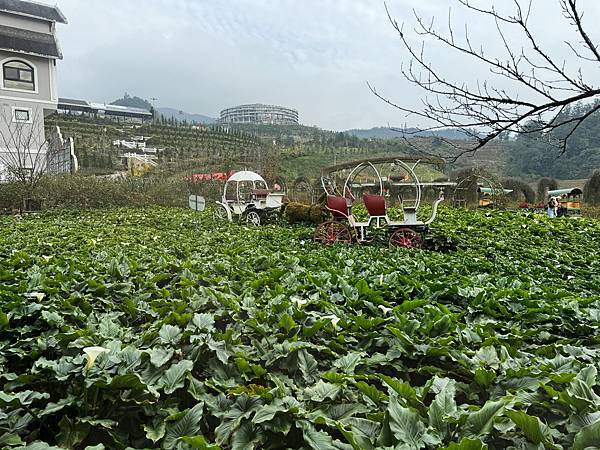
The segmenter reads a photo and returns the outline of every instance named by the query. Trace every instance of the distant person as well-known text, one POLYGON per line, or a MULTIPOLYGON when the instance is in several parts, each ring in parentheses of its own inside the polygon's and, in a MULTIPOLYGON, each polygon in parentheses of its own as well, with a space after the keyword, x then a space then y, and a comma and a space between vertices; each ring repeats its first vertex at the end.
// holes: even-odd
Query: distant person
POLYGON ((549 218, 553 218, 557 217, 557 213, 558 203, 555 197, 550 197, 550 198, 547 205, 547 213, 549 218))

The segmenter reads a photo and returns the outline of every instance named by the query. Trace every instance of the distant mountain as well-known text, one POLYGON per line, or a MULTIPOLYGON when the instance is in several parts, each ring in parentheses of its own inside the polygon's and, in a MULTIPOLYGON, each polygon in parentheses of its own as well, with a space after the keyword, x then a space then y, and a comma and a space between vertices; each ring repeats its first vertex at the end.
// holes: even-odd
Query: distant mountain
POLYGON ((139 108, 149 110, 153 107, 149 101, 136 96, 131 96, 126 92, 122 98, 118 99, 111 103, 111 105, 115 105, 119 106, 139 108))
POLYGON ((180 122, 187 121, 188 123, 207 124, 212 124, 216 122, 216 119, 204 115, 198 114, 188 113, 177 109, 165 107, 158 107, 157 112, 164 117, 168 119, 173 118, 180 122))
POLYGON ((417 128, 411 128, 403 129, 400 127, 393 129, 389 127, 376 127, 369 129, 353 129, 345 131, 345 133, 361 138, 368 139, 394 139, 401 138, 405 136, 408 138, 413 137, 436 137, 459 140, 468 138, 468 136, 463 132, 457 129, 447 129, 432 131, 421 131, 417 128))

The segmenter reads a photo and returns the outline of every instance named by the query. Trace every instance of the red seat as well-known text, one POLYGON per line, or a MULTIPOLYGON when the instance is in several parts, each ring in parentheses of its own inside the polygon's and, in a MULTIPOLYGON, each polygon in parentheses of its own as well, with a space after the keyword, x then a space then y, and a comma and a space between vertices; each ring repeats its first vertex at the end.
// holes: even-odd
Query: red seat
POLYGON ((327 203, 327 208, 331 211, 334 218, 338 219, 347 218, 348 214, 348 206, 347 199, 343 197, 333 196, 327 196, 326 205, 327 203))
POLYGON ((386 208, 385 199, 382 195, 363 194, 363 200, 366 207, 370 216, 386 216, 386 208))

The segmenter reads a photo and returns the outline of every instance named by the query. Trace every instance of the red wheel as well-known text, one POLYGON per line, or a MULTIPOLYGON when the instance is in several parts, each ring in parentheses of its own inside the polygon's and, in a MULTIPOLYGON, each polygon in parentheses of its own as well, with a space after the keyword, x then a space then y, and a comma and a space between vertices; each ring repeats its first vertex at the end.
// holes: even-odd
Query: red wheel
POLYGON ((389 240, 390 246, 400 247, 407 248, 420 248, 423 242, 422 237, 419 233, 411 229, 407 228, 402 228, 397 230, 392 233, 389 240))
POLYGON ((348 226, 344 223, 332 221, 328 221, 318 225, 315 231, 314 240, 317 242, 329 245, 336 243, 346 243, 348 244, 352 242, 352 234, 348 226))

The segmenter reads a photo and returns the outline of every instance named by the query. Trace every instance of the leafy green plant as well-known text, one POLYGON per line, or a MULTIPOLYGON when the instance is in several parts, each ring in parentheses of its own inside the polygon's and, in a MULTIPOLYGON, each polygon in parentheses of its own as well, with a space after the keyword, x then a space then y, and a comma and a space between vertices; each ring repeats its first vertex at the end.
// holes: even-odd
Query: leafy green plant
POLYGON ((320 246, 311 241, 313 228, 269 226, 254 228, 214 221, 209 215, 176 209, 153 208, 71 212, 61 211, 23 218, 0 217, 0 447, 35 449, 183 448, 202 449, 385 449, 586 448, 599 446, 600 404, 598 337, 600 267, 595 253, 600 243, 600 224, 589 220, 549 220, 542 215, 516 212, 472 212, 443 209, 429 236, 431 250, 388 249, 381 246, 320 246))

